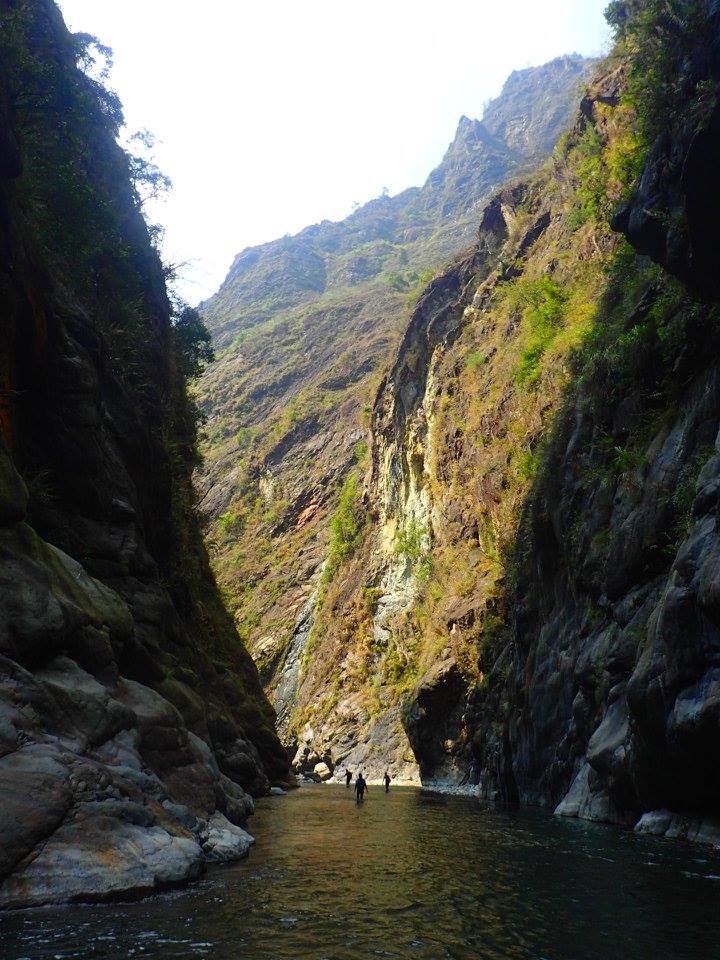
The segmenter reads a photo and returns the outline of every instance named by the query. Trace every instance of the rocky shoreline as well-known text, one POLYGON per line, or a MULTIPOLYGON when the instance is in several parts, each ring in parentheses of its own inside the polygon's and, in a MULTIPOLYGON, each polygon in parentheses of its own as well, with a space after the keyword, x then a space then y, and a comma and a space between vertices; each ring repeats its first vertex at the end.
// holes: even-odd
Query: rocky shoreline
POLYGON ((139 683, 120 678, 113 685, 100 683, 71 659, 60 656, 34 675, 3 658, 0 662, 0 706, 4 749, 14 735, 16 747, 0 759, 0 793, 4 799, 0 824, 0 866, 6 878, 0 883, 0 908, 6 909, 80 901, 98 901, 142 896, 198 878, 208 862, 225 862, 246 856, 254 840, 244 828, 254 808, 253 798, 221 773, 208 746, 186 728, 177 710, 163 697, 139 683), (156 745, 173 740, 177 765, 170 771, 156 745), (33 715, 43 703, 55 722, 40 730, 33 715))

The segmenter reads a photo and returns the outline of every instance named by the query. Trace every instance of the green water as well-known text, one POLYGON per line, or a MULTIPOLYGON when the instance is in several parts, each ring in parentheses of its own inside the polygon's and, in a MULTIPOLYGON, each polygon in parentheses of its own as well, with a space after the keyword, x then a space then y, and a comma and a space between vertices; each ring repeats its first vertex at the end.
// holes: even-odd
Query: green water
POLYGON ((615 828, 561 820, 528 811, 510 813, 484 809, 476 801, 396 788, 387 796, 373 787, 366 803, 358 808, 344 787, 320 786, 261 801, 251 826, 259 839, 248 862, 214 869, 192 887, 137 903, 20 912, 0 918, 0 960, 84 957, 208 957, 217 960, 353 960, 361 958, 480 960, 659 960, 720 958, 720 857, 697 848, 641 838, 615 828))

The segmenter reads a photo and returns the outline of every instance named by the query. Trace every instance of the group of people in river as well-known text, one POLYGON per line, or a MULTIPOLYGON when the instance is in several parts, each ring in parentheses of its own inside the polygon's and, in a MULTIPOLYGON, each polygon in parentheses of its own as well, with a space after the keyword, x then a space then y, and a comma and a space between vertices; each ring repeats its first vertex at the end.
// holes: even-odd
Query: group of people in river
MULTIPOLYGON (((363 775, 362 771, 359 771, 356 779, 354 788, 356 801, 357 804, 364 802, 365 793, 368 789, 368 785, 363 775)), ((383 779, 385 791, 387 794, 390 788, 391 778, 388 771, 386 770, 383 779)), ((347 767, 345 772, 346 788, 349 788, 352 781, 353 774, 347 767)))

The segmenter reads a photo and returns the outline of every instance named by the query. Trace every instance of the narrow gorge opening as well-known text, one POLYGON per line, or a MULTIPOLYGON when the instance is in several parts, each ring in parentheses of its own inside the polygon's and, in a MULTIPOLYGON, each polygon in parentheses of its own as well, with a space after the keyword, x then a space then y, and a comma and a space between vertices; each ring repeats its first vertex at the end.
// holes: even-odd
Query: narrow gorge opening
POLYGON ((553 2, 551 43, 532 44, 521 28, 544 14, 523 0, 489 11, 459 3, 478 50, 453 54, 457 26, 434 16, 437 41, 390 9, 381 35, 368 11, 353 11, 367 47, 361 72, 346 64, 319 87, 316 71, 342 52, 349 11, 321 19, 307 8, 226 10, 147 12, 135 28, 117 0, 0 0, 0 786, 0 960, 23 956, 270 956, 579 957, 713 954, 720 819, 719 669, 720 319, 713 224, 719 144, 720 12, 712 0, 620 0, 572 15, 553 2), (171 257, 189 233, 214 257, 213 281, 171 257), (468 80, 478 119, 462 114, 448 147, 436 136, 468 80), (166 27, 198 56, 194 85, 163 45, 166 27), (257 86, 274 32, 284 92, 257 86), (147 77, 146 39, 168 76, 166 97, 147 77), (127 123, 121 100, 133 122, 158 110, 159 140, 127 123), (117 32, 117 68, 105 39, 85 32, 86 21, 117 32), (646 888, 636 903, 623 894, 621 875, 646 888), (393 105, 400 76, 410 77, 404 111, 393 105), (366 187, 381 165, 394 189, 366 187), (244 243, 221 283, 217 263, 244 243), (245 57, 238 59, 233 32, 244 30, 245 57), (424 167, 406 163, 410 139, 424 167), (284 181, 297 174, 296 207, 284 181))

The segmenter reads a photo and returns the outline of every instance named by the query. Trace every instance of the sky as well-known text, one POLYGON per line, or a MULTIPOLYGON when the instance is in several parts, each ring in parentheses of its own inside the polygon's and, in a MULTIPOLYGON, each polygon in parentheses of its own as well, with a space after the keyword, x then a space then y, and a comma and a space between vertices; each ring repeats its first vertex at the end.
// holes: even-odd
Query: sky
POLYGON ((572 51, 594 56, 606 50, 609 35, 603 18, 604 0, 297 0, 58 0, 70 29, 93 34, 115 51, 110 83, 124 104, 128 132, 146 128, 157 138, 153 158, 174 183, 168 196, 149 205, 149 217, 165 226, 164 257, 180 266, 180 293, 192 304, 215 292, 239 250, 289 234, 324 219, 339 220, 386 188, 393 194, 422 182, 444 154, 461 115, 480 118, 485 101, 498 94, 508 73, 572 51))

